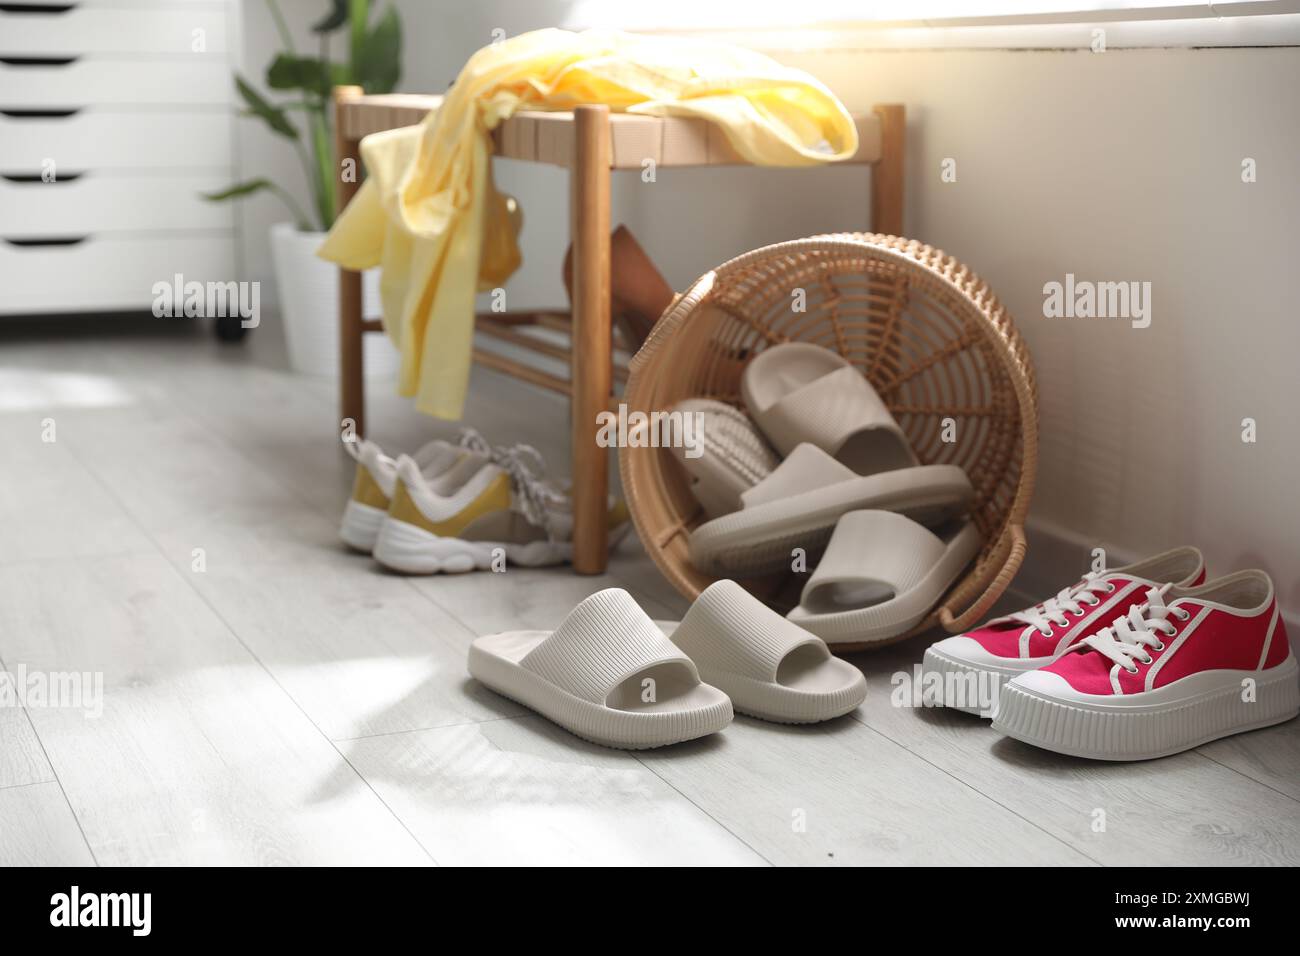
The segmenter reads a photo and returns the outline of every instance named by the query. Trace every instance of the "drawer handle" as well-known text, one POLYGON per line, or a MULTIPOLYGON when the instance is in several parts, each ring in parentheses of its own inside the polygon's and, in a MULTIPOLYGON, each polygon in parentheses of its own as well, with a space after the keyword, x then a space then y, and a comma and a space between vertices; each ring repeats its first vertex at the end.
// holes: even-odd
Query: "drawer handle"
POLYGON ((42 67, 67 66, 76 62, 80 56, 54 57, 1 56, 0 57, 0 64, 16 67, 42 67))
POLYGON ((29 247, 65 247, 78 245, 90 238, 87 234, 78 236, 53 237, 31 238, 17 238, 5 237, 4 241, 9 245, 22 248, 29 247))
POLYGON ((44 179, 42 173, 0 173, 0 179, 16 184, 57 184, 75 181, 85 175, 83 172, 58 173, 56 178, 48 181, 44 179))
POLYGON ((77 3, 49 4, 14 2, 0 2, 0 12, 15 14, 61 14, 66 13, 76 8, 77 3))
POLYGON ((0 109, 0 115, 15 119, 48 119, 67 118, 77 115, 82 109, 78 107, 70 108, 40 109, 0 109))

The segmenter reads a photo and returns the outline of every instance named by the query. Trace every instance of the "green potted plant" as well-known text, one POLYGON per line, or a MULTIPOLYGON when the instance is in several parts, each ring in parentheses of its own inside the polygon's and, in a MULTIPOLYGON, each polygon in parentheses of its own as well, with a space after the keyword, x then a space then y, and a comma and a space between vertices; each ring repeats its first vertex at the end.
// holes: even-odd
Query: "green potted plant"
MULTIPOLYGON (((284 204, 292 219, 270 227, 270 241, 281 314, 284 320, 290 363, 295 370, 322 375, 337 375, 337 333, 331 318, 337 314, 337 270, 314 255, 336 216, 336 167, 332 129, 332 87, 344 84, 358 85, 368 93, 390 93, 399 82, 401 71, 401 24, 396 9, 390 5, 371 23, 371 0, 329 0, 329 10, 311 28, 318 46, 311 54, 298 51, 277 0, 265 0, 283 47, 265 70, 265 88, 281 96, 272 102, 238 74, 233 79, 243 107, 241 114, 261 120, 272 132, 290 143, 298 155, 311 200, 305 208, 289 191, 267 177, 253 177, 204 196, 211 201, 228 201, 263 193, 273 194, 284 204), (333 56, 341 33, 345 53, 336 61, 333 56)), ((375 374, 395 372, 397 354, 391 350, 367 349, 368 372, 375 374)), ((377 286, 373 276, 365 276, 366 294, 373 308, 377 305, 377 286)))

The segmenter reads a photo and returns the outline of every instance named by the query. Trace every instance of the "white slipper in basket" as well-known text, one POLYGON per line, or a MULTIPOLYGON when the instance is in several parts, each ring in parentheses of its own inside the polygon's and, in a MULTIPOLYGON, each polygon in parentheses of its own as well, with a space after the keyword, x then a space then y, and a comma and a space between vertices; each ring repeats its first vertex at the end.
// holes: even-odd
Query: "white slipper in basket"
POLYGON ((532 709, 580 737, 601 745, 627 749, 648 749, 697 738, 719 731, 732 721, 733 707, 725 692, 701 682, 696 665, 648 618, 630 595, 622 589, 608 589, 595 593, 579 603, 554 632, 516 631, 480 637, 470 645, 468 664, 471 675, 493 690, 532 709))
POLYGON ((763 481, 741 495, 743 510, 703 523, 690 534, 689 545, 691 561, 699 569, 715 575, 750 576, 791 568, 792 550, 798 546, 813 557, 824 548, 839 520, 847 513, 860 510, 884 510, 897 512, 929 525, 968 511, 973 499, 973 489, 963 470, 953 465, 924 465, 860 476, 812 444, 801 444, 763 481))
POLYGON ((853 665, 832 656, 825 642, 777 614, 732 580, 720 580, 705 589, 679 624, 659 623, 675 644, 691 657, 703 679, 727 693, 736 711, 766 720, 782 723, 810 723, 833 719, 853 711, 865 698, 867 687, 863 674, 853 665))
POLYGON ((755 422, 780 453, 788 456, 801 442, 814 444, 860 475, 911 467, 919 464, 902 431, 874 389, 860 371, 836 352, 810 343, 791 342, 771 347, 757 355, 744 370, 741 386, 744 402, 755 422))
POLYGON ((981 549, 981 536, 972 522, 952 522, 934 532, 901 515, 883 511, 856 511, 842 517, 821 560, 803 589, 800 605, 788 614, 790 620, 833 645, 865 646, 887 642, 913 629, 935 606, 981 549))
POLYGON ((710 518, 737 512, 742 506, 741 495, 769 475, 780 464, 780 459, 751 419, 741 410, 723 402, 707 399, 688 399, 675 405, 672 411, 699 417, 699 453, 693 458, 685 446, 674 446, 672 450, 688 477, 692 491, 710 518))
POLYGON ((825 546, 839 517, 854 510, 898 511, 924 523, 937 523, 969 509, 974 492, 963 470, 955 465, 919 465, 900 427, 862 373, 835 352, 809 343, 787 343, 765 350, 750 362, 742 376, 742 395, 753 419, 776 448, 788 457, 769 476, 741 494, 742 510, 705 523, 692 533, 689 544, 692 563, 708 573, 743 577, 789 568, 794 547, 815 553, 825 546))

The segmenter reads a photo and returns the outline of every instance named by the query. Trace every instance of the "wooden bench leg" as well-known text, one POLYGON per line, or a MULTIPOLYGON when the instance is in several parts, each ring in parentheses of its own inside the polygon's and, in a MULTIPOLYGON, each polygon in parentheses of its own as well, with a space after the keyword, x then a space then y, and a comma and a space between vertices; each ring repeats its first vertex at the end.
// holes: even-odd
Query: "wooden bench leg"
POLYGON ((873 110, 881 120, 882 136, 882 157, 872 168, 871 199, 872 231, 876 233, 903 236, 904 180, 906 128, 905 106, 900 105, 875 105, 873 110))
MULTIPOLYGON (((365 434, 365 400, 363 370, 363 313, 361 273, 339 268, 340 420, 353 420, 356 438, 360 439, 365 434)), ((336 163, 337 209, 340 213, 358 189, 361 165, 359 141, 346 135, 340 119, 339 103, 361 96, 362 88, 354 86, 334 87, 334 122, 336 163), (342 170, 346 160, 351 160, 350 167, 352 174, 347 180, 342 177, 342 170)))
POLYGON ((612 386, 612 356, 610 302, 610 153, 608 108, 604 106, 578 106, 575 111, 575 158, 570 179, 571 224, 574 255, 572 354, 571 438, 573 459, 574 541, 573 567, 580 574, 600 574, 606 569, 608 544, 608 452, 596 444, 597 415, 608 407, 612 386))

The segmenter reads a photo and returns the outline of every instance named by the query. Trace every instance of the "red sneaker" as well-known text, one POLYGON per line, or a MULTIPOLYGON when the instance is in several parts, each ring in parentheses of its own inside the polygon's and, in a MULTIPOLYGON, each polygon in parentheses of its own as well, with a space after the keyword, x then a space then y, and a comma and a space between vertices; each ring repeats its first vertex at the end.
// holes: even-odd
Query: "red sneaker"
POLYGON ((978 629, 937 642, 924 654, 923 671, 928 701, 986 717, 992 716, 1002 686, 1014 676, 1049 665, 1074 643, 1097 632, 1145 600, 1146 591, 1169 583, 1190 587, 1205 581, 1204 558, 1196 548, 1184 546, 1117 569, 1088 574, 1079 582, 1034 607, 992 620, 978 629))
POLYGON ((1190 589, 1169 585, 1147 591, 1147 601, 1099 632, 1074 644, 1054 663, 1014 678, 1003 688, 992 729, 1022 741, 1065 754, 1104 760, 1138 760, 1170 755, 1225 736, 1286 721, 1300 714, 1300 669, 1290 647, 1270 577, 1261 571, 1250 569, 1190 589))

